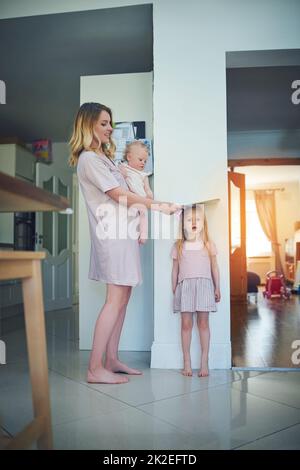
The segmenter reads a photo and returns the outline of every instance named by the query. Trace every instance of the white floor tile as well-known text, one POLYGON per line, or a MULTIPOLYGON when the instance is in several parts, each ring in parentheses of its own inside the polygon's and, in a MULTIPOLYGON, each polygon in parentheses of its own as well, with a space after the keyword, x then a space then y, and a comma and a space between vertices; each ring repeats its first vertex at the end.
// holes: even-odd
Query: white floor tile
POLYGON ((241 447, 237 450, 300 450, 300 424, 297 425, 292 426, 287 429, 277 432, 263 438, 254 441, 241 447))
POLYGON ((285 372, 271 372, 255 377, 253 377, 248 380, 242 380, 239 382, 234 383, 233 387, 237 389, 259 397, 267 398, 274 401, 298 408, 300 409, 300 371, 295 372, 293 371, 285 372))
MULTIPOLYGON (((49 376, 50 386, 50 394, 52 417, 52 421, 53 425, 65 422, 98 415, 103 415, 110 413, 127 409, 127 405, 111 398, 84 385, 77 383, 57 374, 50 372, 49 376)), ((0 416, 2 424, 10 433, 14 434, 18 432, 33 419, 33 413, 30 382, 25 383, 20 387, 13 385, 0 389, 0 416)))
POLYGON ((136 409, 129 410, 104 416, 75 421, 59 426, 54 426, 54 443, 55 449, 124 449, 128 450, 135 449, 191 449, 192 437, 190 434, 180 430, 169 424, 163 422, 136 409))
POLYGON ((223 385, 178 397, 159 401, 138 407, 150 414, 193 434, 195 447, 202 448, 229 449, 237 446, 296 423, 300 422, 300 411, 293 408, 241 392, 228 385, 223 385))

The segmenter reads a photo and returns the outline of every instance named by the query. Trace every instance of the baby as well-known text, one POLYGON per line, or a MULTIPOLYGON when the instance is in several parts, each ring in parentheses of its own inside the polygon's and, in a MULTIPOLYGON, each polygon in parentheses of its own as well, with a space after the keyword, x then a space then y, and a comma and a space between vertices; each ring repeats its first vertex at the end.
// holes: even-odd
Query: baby
MULTIPOLYGON (((124 163, 120 164, 120 169, 125 179, 130 190, 135 193, 141 196, 153 199, 153 193, 150 187, 148 176, 148 173, 143 171, 145 167, 148 157, 148 147, 142 142, 136 140, 127 144, 124 154, 124 163)), ((148 218, 147 209, 143 210, 140 210, 140 233, 139 242, 142 244, 146 243, 148 230, 148 218)))

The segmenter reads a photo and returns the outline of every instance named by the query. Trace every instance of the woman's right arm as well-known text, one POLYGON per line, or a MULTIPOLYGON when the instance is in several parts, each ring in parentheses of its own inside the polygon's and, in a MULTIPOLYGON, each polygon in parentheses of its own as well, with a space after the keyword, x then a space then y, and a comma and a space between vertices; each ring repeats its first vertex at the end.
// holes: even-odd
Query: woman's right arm
POLYGON ((174 295, 176 288, 178 280, 179 264, 177 259, 173 259, 172 276, 172 289, 174 295))
POLYGON ((141 209, 149 209, 162 212, 169 215, 177 211, 181 206, 167 202, 155 201, 148 197, 142 197, 120 186, 118 182, 104 162, 99 158, 87 158, 83 160, 83 162, 85 175, 89 181, 115 201, 120 204, 129 207, 135 204, 138 209, 138 204, 142 205, 141 209))
POLYGON ((156 201, 148 197, 143 197, 136 194, 119 186, 119 187, 106 191, 106 194, 118 203, 125 205, 128 207, 132 206, 133 204, 138 206, 139 204, 147 208, 155 211, 159 211, 169 215, 172 214, 182 207, 179 205, 167 202, 156 201))

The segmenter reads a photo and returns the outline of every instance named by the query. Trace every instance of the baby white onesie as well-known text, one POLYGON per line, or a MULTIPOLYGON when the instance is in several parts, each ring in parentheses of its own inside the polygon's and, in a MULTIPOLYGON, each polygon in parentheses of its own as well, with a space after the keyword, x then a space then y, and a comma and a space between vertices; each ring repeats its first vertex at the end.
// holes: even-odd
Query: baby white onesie
POLYGON ((127 172, 127 176, 125 178, 126 182, 128 185, 130 190, 135 193, 141 196, 146 197, 146 193, 144 187, 144 178, 150 174, 130 167, 126 161, 124 164, 126 167, 127 172))

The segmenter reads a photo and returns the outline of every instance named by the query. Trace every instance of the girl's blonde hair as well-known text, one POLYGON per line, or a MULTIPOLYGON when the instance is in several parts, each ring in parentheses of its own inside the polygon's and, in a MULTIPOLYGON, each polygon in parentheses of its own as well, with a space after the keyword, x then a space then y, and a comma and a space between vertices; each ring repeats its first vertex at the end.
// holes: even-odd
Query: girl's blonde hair
MULTIPOLYGON (((201 204, 192 204, 194 205, 184 207, 180 215, 179 227, 178 236, 176 243, 177 253, 178 251, 178 256, 179 260, 182 255, 184 241, 186 240, 184 222, 184 220, 186 216, 189 211, 197 212, 198 209, 199 211, 199 205, 201 204)), ((203 239, 204 245, 208 250, 209 252, 209 239, 208 226, 206 216, 204 210, 204 205, 201 209, 203 212, 204 217, 203 226, 203 239)))
POLYGON ((130 152, 132 147, 136 146, 139 147, 147 152, 148 156, 149 154, 149 150, 146 144, 140 141, 136 140, 133 141, 128 143, 125 148, 124 153, 124 160, 127 160, 127 156, 129 152, 130 152))
MULTIPOLYGON (((113 123, 112 112, 110 108, 100 103, 89 102, 81 105, 78 111, 74 122, 72 135, 69 142, 69 145, 71 149, 71 154, 69 160, 69 164, 72 168, 77 165, 80 153, 84 150, 93 150, 91 146, 93 138, 98 139, 94 132, 94 126, 98 119, 101 112, 105 111, 109 114, 111 121, 111 126, 113 123)), ((108 158, 113 159, 116 147, 110 136, 109 140, 109 144, 101 144, 98 140, 98 147, 108 158)))

